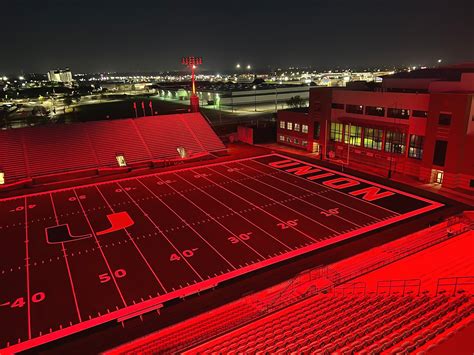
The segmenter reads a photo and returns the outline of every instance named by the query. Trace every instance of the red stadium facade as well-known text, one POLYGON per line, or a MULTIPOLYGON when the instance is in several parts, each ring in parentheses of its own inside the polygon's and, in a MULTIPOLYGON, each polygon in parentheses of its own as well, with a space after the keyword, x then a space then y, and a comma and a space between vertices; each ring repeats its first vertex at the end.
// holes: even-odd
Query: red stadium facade
POLYGON ((443 68, 422 70, 397 74, 384 78, 382 87, 374 90, 366 87, 340 88, 313 88, 310 92, 310 109, 283 110, 278 112, 277 141, 281 144, 285 144, 312 152, 319 155, 321 159, 331 159, 344 164, 356 163, 360 166, 367 165, 386 172, 387 176, 396 173, 412 176, 426 183, 436 183, 449 188, 458 188, 467 191, 474 191, 474 160, 469 153, 474 151, 474 64, 443 68))

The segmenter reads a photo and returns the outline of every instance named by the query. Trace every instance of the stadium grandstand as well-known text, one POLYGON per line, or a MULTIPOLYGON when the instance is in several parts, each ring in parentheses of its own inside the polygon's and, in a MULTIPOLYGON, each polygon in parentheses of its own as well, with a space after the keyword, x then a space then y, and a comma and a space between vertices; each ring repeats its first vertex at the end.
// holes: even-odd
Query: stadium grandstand
POLYGON ((200 113, 189 113, 107 121, 96 121, 65 125, 51 125, 0 131, 0 169, 4 174, 5 183, 3 187, 28 185, 47 180, 62 180, 69 173, 69 177, 112 173, 115 168, 117 171, 163 164, 165 162, 182 161, 187 159, 200 158, 213 154, 225 152, 225 147, 205 119, 200 113))

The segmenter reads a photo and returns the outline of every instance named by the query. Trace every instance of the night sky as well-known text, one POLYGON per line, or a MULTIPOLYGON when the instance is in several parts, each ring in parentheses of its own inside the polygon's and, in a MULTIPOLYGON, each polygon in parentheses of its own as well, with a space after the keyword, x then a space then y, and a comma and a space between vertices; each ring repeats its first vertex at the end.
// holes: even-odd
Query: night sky
POLYGON ((180 68, 179 59, 185 55, 204 56, 204 69, 213 71, 230 70, 238 63, 264 69, 293 66, 312 66, 316 68, 434 64, 441 57, 446 64, 474 60, 474 2, 470 0, 291 0, 251 0, 155 1, 143 0, 43 0, 2 0, 1 21, 1 38, 0 73, 43 72, 56 67, 69 67, 75 72, 117 71, 122 72, 153 72, 180 68))

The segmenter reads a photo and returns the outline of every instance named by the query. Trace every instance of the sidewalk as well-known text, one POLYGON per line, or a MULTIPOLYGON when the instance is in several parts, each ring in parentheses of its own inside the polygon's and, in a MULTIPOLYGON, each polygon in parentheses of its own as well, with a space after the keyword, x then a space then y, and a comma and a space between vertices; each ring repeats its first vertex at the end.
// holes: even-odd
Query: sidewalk
MULTIPOLYGON (((451 199, 474 207, 474 194, 470 195, 458 191, 433 184, 428 184, 421 182, 413 177, 404 175, 398 174, 393 174, 391 180, 400 183, 425 190, 451 199)), ((314 163, 316 164, 321 161, 318 155, 298 149, 274 143, 256 145, 278 152, 285 153, 285 152, 314 159, 314 163)), ((367 174, 387 179, 387 171, 371 166, 351 161, 349 165, 345 165, 343 166, 355 170, 360 171, 367 174)), ((340 170, 342 165, 332 162, 329 160, 324 160, 325 163, 333 165, 333 169, 340 170)))

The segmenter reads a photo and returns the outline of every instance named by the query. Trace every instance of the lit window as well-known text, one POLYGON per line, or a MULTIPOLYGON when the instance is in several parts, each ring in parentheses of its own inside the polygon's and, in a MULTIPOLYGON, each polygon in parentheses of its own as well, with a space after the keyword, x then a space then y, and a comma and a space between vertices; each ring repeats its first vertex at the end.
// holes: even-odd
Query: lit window
POLYGON ((347 104, 346 107, 346 112, 348 113, 359 114, 363 114, 364 108, 362 105, 353 105, 347 104))
POLYGON ((345 128, 344 143, 349 144, 349 143, 354 146, 360 146, 361 144, 361 137, 362 127, 353 125, 345 125, 345 128))
POLYGON ((410 114, 410 110, 406 109, 392 108, 388 108, 387 113, 387 117, 393 118, 408 119, 409 119, 410 114))
POLYGON ((406 138, 406 134, 401 132, 396 132, 388 131, 386 132, 385 147, 385 151, 388 152, 398 154, 404 154, 405 152, 406 144, 405 142, 406 138))
POLYGON ((385 109, 383 107, 375 106, 367 106, 365 110, 366 115, 377 116, 384 117, 385 113, 385 109))
POLYGON ((0 185, 6 184, 5 183, 5 175, 3 171, 0 171, 0 185))
POLYGON ((308 133, 308 125, 304 125, 303 123, 301 131, 303 133, 308 133))
POLYGON ((300 130, 300 124, 296 123, 294 125, 294 131, 295 131, 299 132, 300 130))
POLYGON ((288 143, 291 143, 291 138, 289 137, 287 137, 286 140, 288 143))
POLYGON ((423 136, 411 135, 410 136, 409 148, 408 155, 409 157, 422 160, 423 155, 423 136))
POLYGON ((292 130, 293 128, 293 123, 291 122, 287 122, 287 128, 288 130, 292 130))
POLYGON ((342 142, 342 138, 343 124, 341 123, 337 123, 333 122, 331 123, 330 132, 330 140, 333 141, 338 142, 342 142))
POLYGON ((382 129, 364 128, 364 147, 366 148, 378 150, 382 150, 382 145, 383 131, 382 129))
POLYGON ((304 140, 302 140, 302 143, 301 143, 303 147, 306 147, 308 145, 308 141, 304 140))
POLYGON ((117 162, 120 167, 126 167, 127 165, 125 158, 123 154, 117 154, 116 157, 117 162))
POLYGON ((280 127, 281 129, 285 129, 286 125, 285 126, 285 121, 280 121, 280 127))
POLYGON ((279 137, 280 142, 281 141, 285 141, 285 136, 281 135, 279 137))
POLYGON ((299 144, 299 140, 296 138, 294 138, 293 143, 295 144, 299 144))

